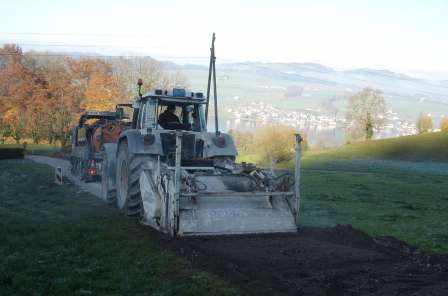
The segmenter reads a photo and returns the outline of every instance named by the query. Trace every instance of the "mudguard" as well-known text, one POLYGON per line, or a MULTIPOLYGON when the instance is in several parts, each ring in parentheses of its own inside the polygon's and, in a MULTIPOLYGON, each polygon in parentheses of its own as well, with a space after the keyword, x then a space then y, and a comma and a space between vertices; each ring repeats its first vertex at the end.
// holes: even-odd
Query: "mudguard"
MULTIPOLYGON (((130 129, 125 131, 120 135, 119 142, 127 141, 129 154, 142 155, 157 155, 164 156, 164 153, 160 135, 161 133, 165 133, 168 131, 159 131, 157 130, 152 133, 154 142, 148 145, 144 143, 144 137, 139 130, 134 130, 130 129)), ((204 142, 203 158, 224 157, 236 157, 237 153, 235 145, 231 136, 222 132, 218 137, 215 133, 197 133, 197 139, 202 139, 204 142), (221 140, 224 145, 220 145, 218 138, 221 138, 221 140)))
POLYGON ((157 155, 164 155, 161 142, 160 137, 155 135, 153 144, 147 145, 144 144, 144 136, 137 130, 130 129, 123 132, 120 136, 118 144, 123 141, 127 141, 128 146, 128 150, 130 154, 136 154, 157 155))
POLYGON ((204 157, 209 158, 221 156, 228 156, 237 157, 237 150, 231 136, 225 133, 221 133, 217 137, 215 133, 207 133, 205 137, 204 157), (224 140, 225 145, 223 146, 218 145, 216 139, 221 136, 224 140))

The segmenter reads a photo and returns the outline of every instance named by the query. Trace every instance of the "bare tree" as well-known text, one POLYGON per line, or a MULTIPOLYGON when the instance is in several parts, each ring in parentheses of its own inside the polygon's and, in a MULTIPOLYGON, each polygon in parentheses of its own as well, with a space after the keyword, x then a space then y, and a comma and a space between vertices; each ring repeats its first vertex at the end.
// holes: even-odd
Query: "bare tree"
POLYGON ((448 117, 443 117, 440 123, 440 128, 442 132, 448 132, 448 117))
POLYGON ((433 121, 431 116, 427 114, 421 113, 417 121, 417 127, 418 131, 420 134, 428 132, 432 130, 433 128, 433 121))
POLYGON ((347 108, 346 117, 348 125, 347 128, 348 136, 354 140, 365 139, 371 139, 375 131, 381 130, 385 123, 386 103, 381 91, 371 88, 366 88, 358 93, 350 97, 347 108))

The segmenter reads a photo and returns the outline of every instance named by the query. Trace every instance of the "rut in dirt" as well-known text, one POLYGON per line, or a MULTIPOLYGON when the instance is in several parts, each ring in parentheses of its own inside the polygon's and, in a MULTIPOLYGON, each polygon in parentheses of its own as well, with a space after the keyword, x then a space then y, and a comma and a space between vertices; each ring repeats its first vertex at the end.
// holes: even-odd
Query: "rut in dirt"
POLYGON ((448 255, 428 255, 392 237, 372 237, 348 225, 330 228, 303 228, 296 234, 259 235, 215 237, 201 237, 176 240, 162 238, 160 243, 169 247, 190 260, 194 266, 210 271, 240 286, 245 293, 253 295, 448 295, 448 255))

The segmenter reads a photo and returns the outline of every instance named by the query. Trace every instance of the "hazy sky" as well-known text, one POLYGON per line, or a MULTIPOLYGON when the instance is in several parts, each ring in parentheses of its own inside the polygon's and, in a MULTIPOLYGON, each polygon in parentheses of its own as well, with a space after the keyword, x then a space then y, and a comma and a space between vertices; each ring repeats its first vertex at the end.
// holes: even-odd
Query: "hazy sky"
POLYGON ((100 1, 0 0, 0 42, 15 41, 25 44, 54 44, 48 50, 61 50, 57 45, 83 45, 78 50, 113 53, 135 51, 159 57, 208 57, 211 32, 217 32, 217 55, 220 60, 237 60, 297 62, 316 62, 336 67, 366 67, 387 68, 408 73, 413 71, 448 72, 448 0, 406 0, 398 1, 326 0, 303 1, 298 0, 216 1, 182 1, 114 0, 100 1), (6 34, 8 33, 52 33, 48 35, 6 34), (100 46, 109 46, 108 51, 100 46))

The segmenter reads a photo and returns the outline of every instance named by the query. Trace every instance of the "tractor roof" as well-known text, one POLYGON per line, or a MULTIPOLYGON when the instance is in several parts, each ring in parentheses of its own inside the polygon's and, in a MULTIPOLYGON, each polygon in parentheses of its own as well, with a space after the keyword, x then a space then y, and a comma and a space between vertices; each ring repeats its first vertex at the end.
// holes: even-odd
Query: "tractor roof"
POLYGON ((199 92, 188 92, 187 93, 185 89, 175 88, 170 91, 158 89, 147 93, 142 96, 142 99, 154 99, 165 102, 170 103, 177 103, 202 104, 206 102, 205 97, 204 99, 203 93, 199 92))

